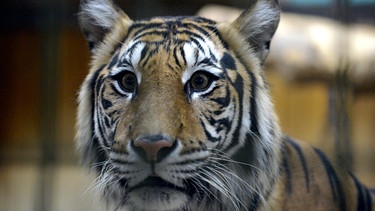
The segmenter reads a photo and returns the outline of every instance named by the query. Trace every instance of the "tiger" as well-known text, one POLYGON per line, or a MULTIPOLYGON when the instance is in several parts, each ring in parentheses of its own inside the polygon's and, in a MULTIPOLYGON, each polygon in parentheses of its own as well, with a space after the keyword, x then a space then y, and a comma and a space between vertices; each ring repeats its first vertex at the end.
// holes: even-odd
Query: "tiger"
POLYGON ((89 72, 81 86, 78 96, 77 127, 77 146, 83 165, 96 171, 95 190, 99 191, 104 201, 115 210, 158 211, 197 210, 249 211, 280 210, 317 210, 364 211, 375 210, 375 192, 361 184, 352 173, 330 161, 322 151, 305 143, 296 141, 282 133, 276 115, 263 69, 272 38, 277 28, 280 17, 280 9, 277 0, 251 0, 248 8, 233 23, 222 23, 196 16, 172 16, 133 20, 111 0, 81 0, 78 18, 80 27, 87 41, 92 56, 89 72))

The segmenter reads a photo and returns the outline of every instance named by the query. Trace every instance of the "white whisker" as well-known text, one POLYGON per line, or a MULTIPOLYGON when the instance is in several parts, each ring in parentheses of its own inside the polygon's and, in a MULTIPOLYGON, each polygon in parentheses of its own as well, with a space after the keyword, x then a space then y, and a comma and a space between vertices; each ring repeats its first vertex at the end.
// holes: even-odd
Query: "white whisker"
POLYGON ((225 156, 224 152, 220 151, 222 150, 210 148, 209 151, 216 152, 214 156, 209 157, 210 160, 221 161, 222 161, 235 164, 242 165, 253 168, 254 169, 265 175, 267 174, 263 171, 263 170, 256 166, 251 164, 238 161, 236 161, 231 158, 227 156, 225 156))

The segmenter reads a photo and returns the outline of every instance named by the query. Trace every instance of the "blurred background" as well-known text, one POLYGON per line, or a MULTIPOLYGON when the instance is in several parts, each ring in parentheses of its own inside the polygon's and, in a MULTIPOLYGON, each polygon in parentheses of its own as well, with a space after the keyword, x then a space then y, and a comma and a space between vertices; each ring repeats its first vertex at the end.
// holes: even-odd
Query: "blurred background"
MULTIPOLYGON (((87 72, 90 55, 86 43, 77 25, 78 0, 3 0, 0 9, 0 65, 1 69, 0 88, 0 211, 38 210, 43 211, 54 210, 108 210, 90 188, 95 176, 80 167, 74 144, 74 132, 77 91, 87 72)), ((276 34, 266 66, 266 71, 282 129, 288 135, 310 143, 322 149, 334 159, 354 171, 365 184, 375 187, 375 6, 375 0, 279 0, 283 11, 281 24, 276 34)), ((164 15, 188 15, 199 14, 216 20, 229 21, 249 4, 249 0, 153 0, 117 0, 117 2, 131 18, 136 19, 164 15)))

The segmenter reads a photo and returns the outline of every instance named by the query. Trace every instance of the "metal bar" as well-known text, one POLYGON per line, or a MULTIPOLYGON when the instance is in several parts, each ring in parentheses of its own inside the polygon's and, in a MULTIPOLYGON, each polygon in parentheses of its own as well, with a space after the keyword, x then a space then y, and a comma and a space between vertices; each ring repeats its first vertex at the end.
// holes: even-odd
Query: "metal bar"
POLYGON ((63 9, 61 0, 56 0, 52 1, 48 0, 43 0, 43 8, 37 21, 40 29, 43 42, 42 47, 41 88, 40 122, 42 130, 41 141, 40 139, 41 156, 39 170, 39 188, 35 203, 36 210, 43 211, 48 211, 52 209, 54 169, 57 158, 56 156, 57 148, 56 123, 57 119, 57 94, 59 85, 58 74, 58 62, 59 36, 62 20, 61 20, 63 9))
MULTIPOLYGON (((330 88, 330 103, 329 103, 331 114, 331 122, 334 140, 335 156, 338 164, 348 170, 352 170, 352 165, 353 161, 352 156, 351 136, 349 112, 350 108, 350 101, 352 93, 348 74, 351 69, 349 62, 349 58, 348 51, 350 50, 348 44, 348 34, 344 31, 339 31, 337 34, 337 43, 340 49, 336 49, 338 53, 341 54, 336 73, 330 88)), ((334 7, 334 16, 337 21, 344 25, 348 25, 350 18, 350 5, 348 0, 336 0, 334 7)))

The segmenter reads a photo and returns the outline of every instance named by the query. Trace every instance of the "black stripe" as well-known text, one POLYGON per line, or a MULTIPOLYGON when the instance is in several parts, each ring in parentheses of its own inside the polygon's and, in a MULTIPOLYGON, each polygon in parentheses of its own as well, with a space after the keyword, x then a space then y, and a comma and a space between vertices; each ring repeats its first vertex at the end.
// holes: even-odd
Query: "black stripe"
POLYGON ((210 25, 215 24, 216 24, 216 22, 212 20, 205 18, 197 16, 189 16, 191 17, 187 16, 189 17, 182 17, 184 18, 188 18, 194 20, 195 22, 202 23, 212 24, 210 25))
POLYGON ((177 51, 178 48, 176 46, 173 50, 173 57, 175 61, 175 63, 179 68, 183 68, 182 67, 180 63, 178 58, 177 51))
POLYGON ((366 203, 365 202, 366 200, 363 194, 362 187, 362 186, 357 179, 358 178, 355 178, 350 172, 350 175, 352 178, 354 182, 357 189, 358 194, 357 199, 357 211, 363 211, 367 210, 365 209, 365 205, 366 203))
MULTIPOLYGON (((111 163, 115 164, 124 165, 133 165, 136 163, 132 161, 127 161, 119 159, 111 158, 111 163)), ((121 155, 123 155, 122 153, 121 155)))
POLYGON ((260 198, 259 194, 257 194, 251 198, 251 202, 249 207, 248 210, 249 211, 256 211, 259 205, 260 198))
POLYGON ((195 49, 194 51, 194 55, 195 59, 194 66, 197 66, 199 55, 199 49, 195 49))
POLYGON ((228 49, 228 47, 224 40, 223 40, 221 35, 215 25, 216 25, 216 23, 211 21, 204 21, 208 23, 209 24, 205 24, 203 27, 202 24, 197 25, 192 23, 186 25, 186 28, 188 28, 188 30, 194 29, 201 33, 202 34, 207 37, 211 37, 212 35, 216 35, 222 43, 225 48, 228 49))
POLYGON ((215 62, 213 63, 217 63, 218 61, 218 60, 211 50, 212 49, 209 49, 210 57, 211 60, 215 62))
POLYGON ((106 116, 104 116, 104 123, 106 127, 106 128, 110 128, 112 126, 112 122, 110 117, 106 116))
POLYGON ((103 123, 104 119, 101 116, 100 110, 98 108, 97 111, 97 115, 98 119, 93 121, 97 121, 98 123, 98 127, 99 131, 96 131, 96 134, 100 136, 97 138, 101 138, 103 141, 103 143, 106 148, 109 147, 110 147, 110 143, 108 141, 110 140, 107 140, 106 135, 106 130, 105 123, 103 123))
POLYGON ((104 109, 107 110, 109 108, 113 106, 113 105, 111 101, 104 98, 102 98, 102 102, 101 102, 104 109))
POLYGON ((119 59, 119 53, 117 53, 117 54, 113 56, 113 58, 109 64, 108 67, 108 69, 111 69, 118 63, 119 59))
POLYGON ((207 27, 212 33, 210 33, 209 37, 210 35, 211 37, 213 32, 213 34, 215 34, 217 36, 223 46, 226 50, 229 50, 229 47, 227 43, 222 37, 222 36, 215 26, 207 26, 207 27))
POLYGON ((330 185, 334 200, 339 202, 339 210, 341 211, 345 211, 346 209, 346 203, 344 194, 338 177, 334 169, 328 160, 323 152, 315 148, 314 149, 314 150, 321 160, 323 165, 325 168, 327 175, 328 176, 330 185))
MULTIPOLYGON (((235 126, 236 128, 233 134, 232 140, 228 140, 226 141, 230 141, 230 145, 222 151, 227 151, 237 145, 238 145, 241 140, 239 140, 240 133, 242 126, 243 106, 243 101, 244 89, 243 78, 239 75, 238 75, 234 84, 233 85, 237 91, 239 104, 233 103, 234 109, 233 109, 235 113, 238 108, 239 115, 238 113, 238 121, 235 126)), ((231 94, 228 86, 227 89, 227 94, 229 99, 228 102, 230 102, 231 98, 231 94)), ((242 158, 241 152, 239 152, 234 159, 242 159, 241 156, 242 158), (237 155, 239 156, 241 157, 237 157, 237 155)), ((232 121, 232 125, 230 125, 231 129, 234 126, 232 121)), ((245 142, 249 141, 253 140, 245 139, 245 142)))
POLYGON ((305 176, 306 186, 307 191, 309 191, 309 174, 307 166, 305 157, 301 148, 299 145, 288 137, 285 137, 286 141, 291 144, 291 145, 296 151, 298 155, 299 159, 301 162, 302 168, 305 176))
POLYGON ((371 195, 369 189, 368 190, 365 186, 364 189, 365 187, 365 191, 366 199, 367 199, 366 202, 367 211, 371 211, 372 209, 372 200, 371 195))
POLYGON ((114 117, 114 119, 112 119, 112 123, 110 124, 112 124, 118 120, 120 112, 119 110, 113 110, 110 112, 106 114, 111 117, 112 118, 113 118, 114 115, 116 115, 116 117, 114 117))
POLYGON ((216 142, 220 141, 220 138, 216 138, 212 137, 210 133, 208 132, 205 125, 203 121, 201 119, 201 124, 204 130, 207 140, 211 142, 216 142))
POLYGON ((179 30, 178 35, 188 35, 192 42, 193 40, 192 41, 191 37, 195 37, 194 38, 202 40, 204 43, 204 38, 200 35, 191 31, 187 30, 182 30, 184 31, 180 31, 179 30))
POLYGON ((97 172, 101 172, 105 162, 108 159, 106 154, 105 152, 100 145, 98 138, 95 136, 94 135, 92 142, 92 147, 94 150, 95 155, 96 159, 95 163, 92 163, 92 165, 96 168, 97 172))
MULTIPOLYGON (((249 172, 253 172, 256 176, 259 172, 255 170, 251 167, 254 166, 254 163, 257 162, 259 154, 257 151, 258 149, 255 145, 254 141, 252 141, 252 138, 250 134, 246 134, 244 145, 240 147, 240 148, 232 157, 233 161, 238 161, 240 167, 241 166, 245 171, 249 172), (250 165, 245 165, 248 164, 252 164, 252 166, 250 165), (243 163, 245 164, 240 164, 243 163)), ((228 148, 227 149, 233 148, 237 143, 238 145, 238 137, 233 139, 232 142, 228 148), (232 144, 234 140, 236 140, 236 144, 232 144)))
POLYGON ((129 54, 129 61, 122 61, 126 64, 134 68, 132 65, 131 60, 132 55, 133 57, 134 50, 138 45, 143 43, 142 41, 138 41, 136 42, 130 47, 128 49, 123 55, 125 55, 129 54), (126 62, 128 63, 125 63, 126 62))
POLYGON ((133 37, 135 37, 139 36, 139 34, 149 29, 153 28, 165 28, 165 26, 163 27, 163 24, 165 23, 157 23, 141 22, 137 22, 132 25, 129 30, 129 34, 134 31, 133 37), (138 31, 135 31, 136 30, 138 31))
POLYGON ((228 53, 224 53, 223 57, 221 58, 220 63, 222 67, 223 68, 228 69, 235 70, 237 69, 234 58, 229 54, 228 53))
POLYGON ((290 195, 292 192, 292 175, 289 166, 286 154, 287 154, 287 151, 286 153, 284 149, 283 152, 282 167, 285 173, 286 187, 285 186, 286 192, 290 195))
POLYGON ((167 35, 169 35, 168 31, 164 30, 158 30, 156 27, 155 30, 147 32, 140 33, 140 34, 134 37, 134 40, 137 40, 143 37, 148 36, 154 35, 162 37, 164 39, 170 37, 167 35))
MULTIPOLYGON (((225 111, 226 107, 228 107, 231 102, 231 98, 230 91, 229 87, 226 87, 226 95, 224 97, 220 97, 211 99, 209 99, 216 103, 220 105, 221 106, 221 110, 217 110, 213 112, 217 115, 225 111)), ((218 86, 213 89, 212 92, 217 89, 222 87, 218 86)), ((207 94, 203 95, 204 96, 207 94)), ((207 95, 206 97, 208 97, 207 95)))
POLYGON ((185 57, 186 56, 185 53, 184 49, 181 47, 180 50, 181 58, 182 56, 184 64, 185 68, 187 65, 187 61, 185 57))
MULTIPOLYGON (((99 106, 99 96, 103 96, 104 89, 102 86, 105 77, 103 75, 99 75, 96 79, 95 90, 95 106, 98 119, 94 119, 94 115, 93 118, 93 122, 95 122, 95 120, 98 124, 98 127, 99 131, 96 131, 100 137, 97 138, 101 138, 103 141, 102 145, 103 144, 107 147, 109 147, 109 145, 106 141, 108 140, 105 140, 105 131, 103 131, 103 119, 101 119, 101 115, 100 111, 101 106, 99 106)), ((95 131, 95 126, 94 129, 95 131)))
POLYGON ((95 159, 96 159, 93 164, 96 168, 99 173, 102 169, 104 164, 104 162, 107 158, 107 157, 105 153, 101 148, 98 139, 95 135, 94 128, 94 116, 96 100, 95 99, 96 94, 94 93, 97 79, 99 76, 102 70, 104 69, 105 65, 103 65, 97 70, 96 70, 89 83, 91 98, 91 125, 90 125, 92 133, 92 143, 90 147, 86 149, 84 157, 88 157, 92 156, 88 154, 95 153, 95 159))
POLYGON ((356 177, 351 173, 350 174, 350 175, 354 182, 358 192, 357 201, 357 211, 371 211, 372 209, 372 199, 370 194, 370 190, 368 189, 360 183, 356 177))
MULTIPOLYGON (((122 57, 120 63, 121 61, 121 66, 124 67, 128 67, 133 68, 133 67, 130 60, 125 59, 123 56, 124 55, 126 54, 124 54, 120 57, 122 57)), ((115 75, 111 75, 111 77, 115 79, 117 76, 123 74, 124 71, 121 71, 115 75)))
POLYGON ((217 125, 216 128, 216 133, 220 134, 221 131, 225 130, 225 134, 226 134, 230 131, 229 130, 228 126, 232 125, 232 121, 228 120, 230 119, 226 117, 227 118, 224 118, 217 120, 213 118, 210 118, 215 121, 211 121, 216 123, 212 125, 214 126, 217 125))
MULTIPOLYGON (((190 30, 189 28, 193 28, 199 30, 197 31, 201 31, 203 30, 199 27, 198 27, 193 24, 182 24, 178 22, 167 22, 163 24, 159 24, 161 23, 153 24, 153 23, 145 25, 144 27, 135 32, 133 37, 136 37, 133 39, 139 39, 142 37, 149 35, 158 35, 163 37, 164 38, 169 38, 171 35, 171 33, 181 35, 186 35, 200 39, 204 41, 203 37, 200 35, 190 30), (176 25, 174 24, 178 24, 181 30, 180 30, 176 32, 174 31, 170 31, 170 25, 176 25), (154 30, 146 31, 150 29, 156 29, 154 30), (187 26, 182 26, 182 25, 186 25, 187 26)), ((208 34, 205 30, 205 35, 208 34)), ((133 26, 135 27, 138 25, 136 24, 133 26)), ((197 43, 196 40, 195 43, 197 43)))
POLYGON ((172 23, 176 22, 181 23, 184 25, 188 24, 192 24, 193 23, 190 22, 195 22, 199 23, 212 22, 214 22, 204 18, 197 16, 188 16, 183 15, 179 16, 172 16, 156 17, 160 19, 160 18, 163 19, 168 23, 172 22, 172 23), (183 23, 180 21, 192 21, 183 23))
MULTIPOLYGON (((174 166, 194 164, 201 163, 205 163, 207 162, 207 158, 205 156, 204 158, 200 158, 196 159, 191 158, 187 160, 181 161, 172 162, 167 165, 169 165, 174 166)), ((170 170, 173 172, 177 172, 180 170, 170 170)))
POLYGON ((257 95, 256 89, 258 85, 256 79, 254 75, 251 71, 248 70, 247 72, 249 73, 251 81, 251 87, 250 106, 250 115, 251 125, 250 130, 255 134, 260 137, 261 137, 258 127, 257 109, 257 105, 256 101, 257 95))
MULTIPOLYGON (((208 28, 206 29, 200 25, 193 24, 189 24, 187 27, 189 31, 190 30, 193 29, 198 31, 205 36, 209 37, 210 35, 213 31, 209 30, 208 28)), ((215 29, 217 30, 216 27, 215 29)))
MULTIPOLYGON (((112 107, 112 102, 109 100, 104 98, 104 96, 105 88, 103 87, 100 92, 101 102, 102 107, 106 110, 107 109, 111 107, 112 107)), ((97 80, 100 80, 100 83, 96 89, 99 91, 100 87, 103 83, 104 80, 103 77, 101 77, 97 80)), ((100 94, 97 91, 98 95, 100 94)))
POLYGON ((144 52, 145 54, 148 53, 147 56, 148 57, 141 57, 141 61, 138 63, 141 64, 143 68, 145 68, 148 62, 151 58, 153 56, 158 53, 159 49, 160 48, 155 47, 157 48, 150 50, 148 46, 147 48, 148 52, 144 52))
MULTIPOLYGON (((141 52, 141 56, 140 57, 141 59, 139 60, 144 60, 141 58, 145 58, 149 50, 149 46, 147 45, 145 45, 141 52)), ((141 63, 140 61, 139 63, 141 63)))
POLYGON ((101 75, 97 77, 95 83, 95 89, 94 89, 96 97, 100 95, 101 94, 100 91, 101 87, 102 89, 102 85, 104 81, 104 77, 105 76, 101 75))
MULTIPOLYGON (((214 98, 210 98, 210 100, 218 104, 223 108, 224 108, 229 105, 230 101, 229 94, 224 97, 214 98)), ((214 91, 223 87, 221 86, 216 86, 214 87, 213 87, 211 91, 207 93, 200 95, 202 98, 209 98, 212 93, 216 92, 214 91)))
POLYGON ((99 76, 102 70, 104 69, 105 65, 102 65, 94 74, 90 80, 90 84, 91 100, 91 112, 92 120, 91 124, 92 136, 94 136, 94 117, 95 107, 97 107, 96 96, 98 92, 97 90, 96 83, 97 79, 99 76))
MULTIPOLYGON (((203 52, 203 54, 207 54, 206 53, 204 50, 204 49, 197 39, 193 38, 190 38, 191 41, 196 44, 196 45, 201 52, 203 52)), ((200 40, 203 42, 204 42, 204 40, 200 40)))

